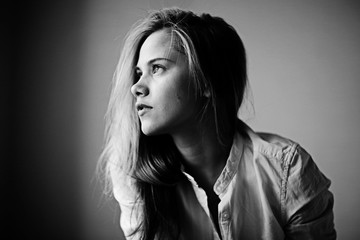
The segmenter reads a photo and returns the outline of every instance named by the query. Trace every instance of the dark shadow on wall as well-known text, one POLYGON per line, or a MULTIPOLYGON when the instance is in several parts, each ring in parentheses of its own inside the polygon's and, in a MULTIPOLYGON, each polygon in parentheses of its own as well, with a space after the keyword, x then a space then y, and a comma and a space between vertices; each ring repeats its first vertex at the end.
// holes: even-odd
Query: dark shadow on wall
POLYGON ((6 210, 5 226, 9 239, 81 239, 80 202, 78 173, 80 168, 78 164, 79 152, 79 121, 82 78, 81 62, 82 48, 84 42, 82 30, 83 5, 84 1, 12 1, 6 16, 10 37, 7 44, 11 47, 10 56, 10 80, 7 86, 7 100, 6 129, 7 137, 6 186, 8 190, 4 197, 6 210))

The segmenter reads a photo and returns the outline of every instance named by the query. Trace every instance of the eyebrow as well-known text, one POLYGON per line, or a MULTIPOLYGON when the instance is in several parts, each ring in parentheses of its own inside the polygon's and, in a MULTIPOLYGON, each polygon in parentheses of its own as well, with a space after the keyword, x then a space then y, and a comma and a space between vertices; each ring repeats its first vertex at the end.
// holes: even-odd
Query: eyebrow
MULTIPOLYGON (((168 61, 174 63, 176 62, 168 58, 158 57, 160 58, 155 58, 148 61, 147 64, 148 65, 150 65, 157 61, 159 61, 163 60, 168 61)), ((141 68, 137 65, 136 64, 135 69, 139 69, 141 68)))

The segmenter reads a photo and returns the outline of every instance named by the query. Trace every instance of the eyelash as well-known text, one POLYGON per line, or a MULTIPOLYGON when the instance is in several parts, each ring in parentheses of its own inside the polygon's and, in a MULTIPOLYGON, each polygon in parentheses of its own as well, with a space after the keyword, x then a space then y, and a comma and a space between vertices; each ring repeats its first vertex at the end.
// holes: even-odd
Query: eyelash
MULTIPOLYGON (((153 64, 151 70, 151 74, 156 75, 154 74, 159 74, 159 72, 157 71, 161 70, 159 71, 164 71, 165 69, 165 67, 161 65, 157 64, 153 64)), ((138 69, 136 69, 135 72, 135 78, 136 82, 140 79, 142 75, 142 71, 138 69)))
POLYGON ((154 64, 152 67, 152 74, 154 74, 158 73, 159 70, 164 70, 166 69, 162 66, 157 64, 154 64))

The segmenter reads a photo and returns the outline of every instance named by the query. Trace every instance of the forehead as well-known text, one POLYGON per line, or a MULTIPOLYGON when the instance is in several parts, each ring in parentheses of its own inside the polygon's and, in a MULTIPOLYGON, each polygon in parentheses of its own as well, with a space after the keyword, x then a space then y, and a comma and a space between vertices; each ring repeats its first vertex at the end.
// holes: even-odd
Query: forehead
POLYGON ((146 62, 155 58, 170 58, 176 61, 180 53, 175 49, 174 45, 174 41, 175 36, 167 29, 163 29, 153 33, 148 36, 142 45, 140 49, 138 63, 146 62))

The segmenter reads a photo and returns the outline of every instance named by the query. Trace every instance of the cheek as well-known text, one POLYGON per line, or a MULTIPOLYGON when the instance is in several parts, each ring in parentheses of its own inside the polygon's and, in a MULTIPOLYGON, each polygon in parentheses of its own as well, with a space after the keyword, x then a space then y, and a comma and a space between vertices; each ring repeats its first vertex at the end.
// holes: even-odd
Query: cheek
POLYGON ((163 92, 164 94, 162 98, 162 102, 164 107, 168 109, 166 110, 173 110, 170 108, 174 108, 179 107, 183 104, 187 104, 186 103, 188 99, 188 93, 184 91, 184 90, 181 86, 175 85, 171 86, 167 89, 167 90, 163 92))
POLYGON ((184 98, 183 94, 179 93, 178 93, 175 95, 177 104, 181 104, 182 103, 184 98))
MULTIPOLYGON (((192 87, 191 88, 187 82, 186 84, 184 84, 178 85, 177 89, 174 90, 173 95, 174 101, 175 99, 178 104, 190 104, 193 102, 194 98, 194 90, 192 87)), ((186 82, 185 79, 184 82, 186 82)))
POLYGON ((195 92, 194 87, 190 84, 188 79, 187 79, 182 76, 176 78, 170 79, 173 81, 167 81, 166 87, 164 84, 159 92, 160 96, 159 97, 159 101, 161 101, 162 110, 165 111, 162 113, 169 113, 178 111, 188 107, 192 107, 195 103, 195 92))
POLYGON ((161 118, 167 119, 170 118, 177 118, 181 115, 182 115, 186 114, 184 112, 189 106, 191 104, 183 93, 179 92, 171 92, 173 93, 164 95, 161 101, 161 108, 159 113, 161 114, 161 118))

